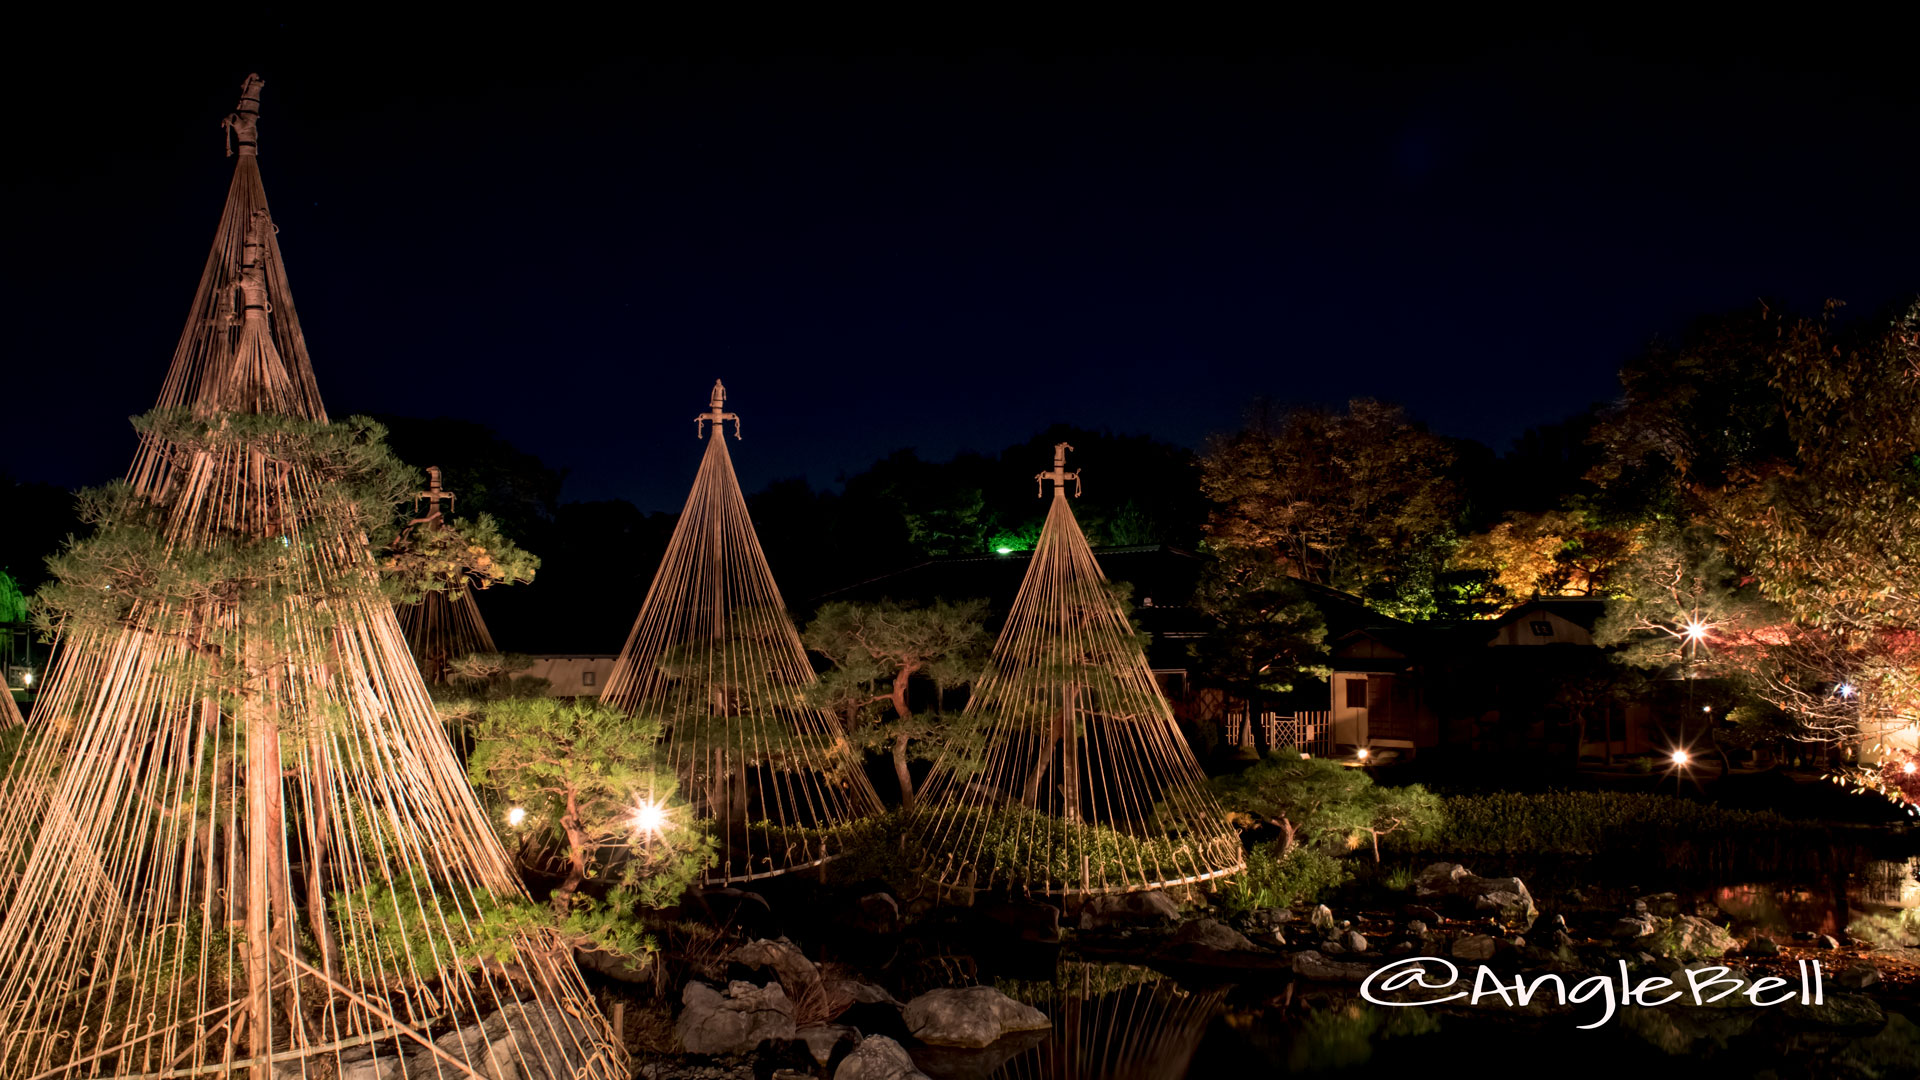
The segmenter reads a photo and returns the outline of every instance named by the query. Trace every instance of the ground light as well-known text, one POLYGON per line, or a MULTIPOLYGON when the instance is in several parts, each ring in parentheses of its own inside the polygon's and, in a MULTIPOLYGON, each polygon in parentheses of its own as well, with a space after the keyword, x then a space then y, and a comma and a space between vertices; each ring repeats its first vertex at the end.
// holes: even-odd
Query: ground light
POLYGON ((1914 761, 1909 761, 1903 764, 1902 768, 1903 774, 1912 775, 1920 768, 1914 761))
POLYGON ((1369 747, 1361 747, 1356 750, 1356 757, 1361 760, 1366 760, 1370 755, 1369 747))
POLYGON ((1002 546, 995 549, 997 553, 1003 555, 1012 553, 1013 549, 1010 547, 1002 546))
POLYGON ((1677 766, 1685 767, 1690 761, 1690 756, 1686 750, 1674 750, 1671 755, 1672 762, 1677 766))
POLYGON ((507 815, 507 823, 512 827, 518 827, 523 824, 527 816, 524 808, 516 806, 510 809, 507 815))

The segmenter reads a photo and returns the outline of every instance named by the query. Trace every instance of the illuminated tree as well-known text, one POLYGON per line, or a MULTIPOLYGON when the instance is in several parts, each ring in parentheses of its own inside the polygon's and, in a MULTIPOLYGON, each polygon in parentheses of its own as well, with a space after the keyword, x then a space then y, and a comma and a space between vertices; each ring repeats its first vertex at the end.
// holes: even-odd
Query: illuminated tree
POLYGON ((1282 830, 1277 857, 1286 858, 1298 845, 1313 844, 1343 853, 1370 844, 1374 861, 1379 862, 1378 837, 1402 831, 1419 832, 1436 827, 1445 817, 1441 799, 1421 786, 1387 787, 1377 785, 1365 771, 1323 758, 1303 759, 1288 748, 1268 755, 1240 773, 1214 779, 1211 784, 1222 805, 1231 813, 1248 815, 1282 830))
POLYGON ((578 894, 589 877, 612 882, 611 908, 671 906, 713 860, 713 842, 694 827, 689 809, 672 798, 676 784, 658 743, 659 725, 593 701, 532 697, 489 703, 474 724, 474 749, 467 768, 474 785, 498 792, 507 832, 548 833, 564 842, 564 878, 549 897, 552 910, 563 921, 583 905, 589 912, 596 906, 578 894))
POLYGON ((1434 579, 1451 548, 1460 498, 1448 471, 1454 456, 1450 444, 1409 421, 1399 407, 1357 398, 1342 413, 1300 408, 1273 416, 1257 415, 1245 429, 1215 441, 1202 459, 1202 490, 1215 504, 1207 526, 1207 541, 1229 562, 1240 552, 1259 552, 1276 559, 1297 577, 1362 595, 1381 610, 1399 616, 1427 615, 1435 609, 1434 579))
POLYGON ((1514 512, 1487 530, 1467 537, 1451 555, 1456 568, 1488 571, 1498 599, 1513 602, 1533 596, 1593 596, 1610 594, 1615 570, 1639 545, 1638 529, 1598 524, 1593 513, 1579 509, 1564 508, 1536 513, 1514 512))
POLYGON ((982 625, 986 601, 975 600, 958 603, 938 602, 914 609, 885 600, 876 604, 834 603, 823 606, 803 635, 804 643, 834 664, 815 687, 816 700, 826 709, 842 717, 852 737, 886 745, 901 792, 902 809, 912 810, 916 798, 909 760, 929 758, 925 741, 955 724, 940 711, 943 692, 969 684, 982 666, 991 642, 982 625), (933 682, 933 709, 918 713, 912 708, 910 690, 916 676, 933 682))
MULTIPOLYGON (((1831 303, 1819 319, 1795 319, 1767 309, 1702 324, 1676 347, 1657 347, 1623 372, 1627 400, 1599 432, 1611 452, 1599 480, 1668 492, 1660 502, 1713 536, 1725 566, 1709 593, 1748 589, 1771 606, 1765 617, 1705 618, 1708 650, 1736 665, 1753 695, 1795 718, 1809 741, 1859 740, 1911 755, 1920 697, 1915 675, 1920 598, 1908 579, 1920 552, 1920 304, 1887 318, 1841 329, 1831 303)), ((1885 788, 1874 776, 1861 776, 1867 786, 1885 788)))

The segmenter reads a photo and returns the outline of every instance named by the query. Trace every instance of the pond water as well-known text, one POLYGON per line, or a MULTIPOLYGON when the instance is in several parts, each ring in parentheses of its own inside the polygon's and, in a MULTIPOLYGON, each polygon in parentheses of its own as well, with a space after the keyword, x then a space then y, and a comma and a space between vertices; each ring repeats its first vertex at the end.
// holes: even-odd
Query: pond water
MULTIPOLYGON (((1142 965, 1065 959, 1048 971, 997 971, 1010 957, 945 958, 976 978, 1048 1013, 1053 1029, 977 1051, 915 1051, 916 1062, 935 1080, 997 1080, 1113 1077, 1134 1080, 1222 1079, 1281 1075, 1350 1076, 1429 1073, 1436 1068, 1549 1068, 1556 1079, 1698 1077, 1704 1056, 1721 1076, 1920 1076, 1920 1031, 1898 999, 1835 1006, 1863 1010, 1865 1017, 1850 1026, 1827 1023, 1827 1016, 1759 1008, 1625 1008, 1593 1031, 1578 1027, 1602 1018, 1597 1002, 1547 1014, 1497 1007, 1395 1008, 1369 1004, 1353 985, 1297 980, 1288 972, 1163 971, 1142 965), (1882 1057, 1910 1064, 1886 1071, 1882 1057)), ((1833 934, 1843 917, 1858 933, 1889 928, 1907 928, 1903 915, 1920 913, 1920 885, 1914 861, 1894 861, 1855 875, 1844 897, 1800 884, 1745 884, 1699 891, 1686 898, 1702 914, 1717 907, 1737 929, 1833 934)))
POLYGON ((1856 1051, 1849 1043, 1894 1028, 1892 1057, 1920 1062, 1920 1029, 1897 1016, 1849 1031, 1786 1032, 1760 1009, 1625 1010, 1597 1030, 1578 1029, 1601 1016, 1596 1008, 1546 1016, 1517 1016, 1498 1010, 1391 1008, 1363 1002, 1352 987, 1289 980, 1209 985, 1134 965, 1067 961, 1051 983, 1012 979, 992 980, 998 988, 1049 1013, 1053 1030, 1014 1037, 981 1051, 915 1049, 916 1064, 934 1080, 1165 1080, 1292 1076, 1424 1075, 1439 1069, 1547 1069, 1558 1080, 1593 1077, 1644 1079, 1699 1076, 1703 1057, 1711 1058, 1718 1076, 1822 1077, 1859 1074, 1830 1067, 1833 1055, 1889 1056, 1880 1050, 1856 1051))

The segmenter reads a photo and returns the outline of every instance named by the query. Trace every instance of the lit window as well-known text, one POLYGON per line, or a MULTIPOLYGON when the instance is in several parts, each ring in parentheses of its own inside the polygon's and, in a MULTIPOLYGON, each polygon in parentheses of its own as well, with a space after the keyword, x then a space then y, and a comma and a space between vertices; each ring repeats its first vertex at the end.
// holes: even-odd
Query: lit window
POLYGON ((1550 621, 1532 621, 1530 624, 1532 635, 1538 637, 1549 637, 1554 636, 1553 626, 1550 621))
POLYGON ((582 672, 581 681, 582 687, 591 687, 595 685, 596 672, 592 670, 586 670, 582 672))

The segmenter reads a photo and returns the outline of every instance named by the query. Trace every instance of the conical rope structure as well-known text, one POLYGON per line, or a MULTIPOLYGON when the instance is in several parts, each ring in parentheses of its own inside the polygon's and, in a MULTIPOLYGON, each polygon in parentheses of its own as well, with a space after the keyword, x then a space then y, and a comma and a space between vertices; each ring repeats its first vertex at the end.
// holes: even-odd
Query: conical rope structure
POLYGON ((0 731, 16 727, 23 726, 25 722, 16 702, 10 689, 0 685, 0 731))
POLYGON ((566 951, 526 897, 447 740, 380 583, 365 531, 398 491, 351 487, 348 477, 382 453, 363 427, 327 424, 287 286, 254 154, 260 79, 250 76, 228 128, 239 152, 235 178, 183 337, 125 486, 69 562, 112 553, 130 571, 89 606, 66 597, 53 664, 22 750, 0 768, 0 1079, 118 1076, 163 1080, 250 1072, 256 1080, 313 1077, 623 1078, 624 1062, 566 951))
POLYGON ((1054 469, 1035 478, 1054 485, 1051 506, 1028 569, 991 657, 926 784, 910 830, 926 863, 926 875, 955 899, 969 902, 977 892, 1000 889, 1066 897, 1196 884, 1233 873, 1245 866, 1240 841, 1206 787, 1206 780, 1152 675, 1120 594, 1107 582, 1069 506, 1065 486, 1079 474, 1066 471, 1064 442, 1056 446, 1054 469))
POLYGON ((806 699, 815 676, 755 534, 725 443, 724 422, 739 419, 723 409, 725 388, 716 381, 708 411, 695 418, 707 437, 706 450, 689 496, 638 618, 602 694, 602 702, 657 719, 681 792, 721 844, 720 860, 708 876, 709 883, 754 880, 820 864, 836 854, 837 830, 881 809, 859 757, 834 719, 806 699))
MULTIPOLYGON (((479 610, 471 587, 463 581, 457 588, 427 590, 417 602, 400 605, 395 609, 404 635, 427 684, 444 685, 449 683, 454 662, 475 653, 495 654, 498 650, 479 610)), ((441 469, 428 466, 429 487, 416 496, 428 502, 428 513, 409 524, 417 528, 446 529, 440 502, 453 496, 443 489, 441 469)))

